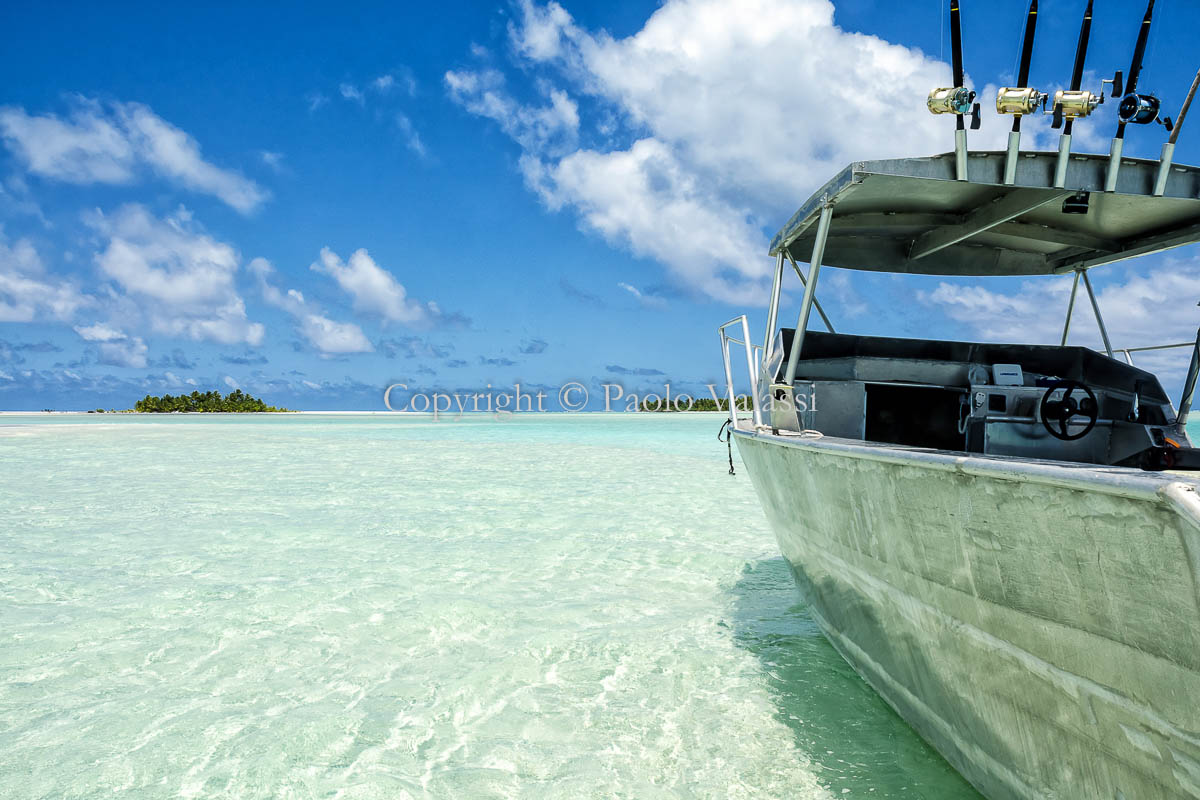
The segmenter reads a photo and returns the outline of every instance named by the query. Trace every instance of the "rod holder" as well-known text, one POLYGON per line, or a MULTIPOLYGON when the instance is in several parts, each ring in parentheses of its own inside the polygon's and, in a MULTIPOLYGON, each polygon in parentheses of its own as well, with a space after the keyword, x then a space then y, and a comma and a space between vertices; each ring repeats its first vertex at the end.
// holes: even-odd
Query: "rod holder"
POLYGON ((956 179, 960 181, 969 181, 967 173, 968 154, 967 145, 967 133, 965 129, 958 129, 955 133, 955 153, 956 179))
POLYGON ((1115 192, 1116 186, 1123 150, 1124 139, 1120 138, 1114 138, 1112 142, 1109 165, 1105 185, 1105 192, 1115 192))
POLYGON ((1065 188, 1067 168, 1071 151, 1071 134, 1067 133, 1060 137, 1058 153, 1055 170, 1054 185, 1057 188, 1065 188))
POLYGON ((1155 183, 1154 196, 1160 197, 1164 195, 1167 182, 1170 170, 1173 160, 1173 155, 1175 148, 1175 143, 1169 141, 1163 144, 1158 170, 1155 183))
POLYGON ((1021 135, 1020 131, 1010 131, 1008 137, 1008 143, 1005 163, 1004 182, 1007 186, 1014 184, 1020 145, 1021 135))

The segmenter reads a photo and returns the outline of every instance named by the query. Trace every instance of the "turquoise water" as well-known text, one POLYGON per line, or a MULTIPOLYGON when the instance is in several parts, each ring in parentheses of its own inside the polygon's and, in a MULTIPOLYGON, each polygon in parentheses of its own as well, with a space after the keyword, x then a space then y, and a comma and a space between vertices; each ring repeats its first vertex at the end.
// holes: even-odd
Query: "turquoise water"
POLYGON ((446 422, 395 416, 118 416, 0 417, 0 798, 790 797, 956 798, 977 796, 832 651, 802 607, 744 471, 728 476, 725 446, 715 441, 720 415, 544 415, 446 422))

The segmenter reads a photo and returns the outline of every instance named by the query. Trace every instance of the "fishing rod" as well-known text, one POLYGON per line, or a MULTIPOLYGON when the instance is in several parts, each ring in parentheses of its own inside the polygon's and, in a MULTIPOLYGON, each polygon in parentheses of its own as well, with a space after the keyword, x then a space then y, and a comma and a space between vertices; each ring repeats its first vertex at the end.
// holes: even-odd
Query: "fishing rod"
POLYGON ((1028 78, 1033 50, 1038 10, 1038 0, 1031 0, 1027 15, 1018 71, 1016 87, 1003 87, 999 89, 996 101, 996 109, 999 114, 1014 114, 1013 126, 1009 135, 1004 174, 1004 183, 1010 185, 1014 183, 1021 136, 1022 115, 1035 113, 1040 107, 1044 109, 1048 95, 1028 86, 1028 78))
POLYGON ((1170 132, 1168 140, 1163 146, 1160 162, 1155 184, 1154 196, 1162 196, 1165 192, 1166 184, 1173 158, 1174 149, 1191 104, 1200 84, 1200 70, 1194 79, 1181 109, 1170 132))
POLYGON ((1118 110, 1118 126, 1110 152, 1110 160, 1106 181, 1105 192, 1115 191, 1123 149, 1126 125, 1131 124, 1143 125, 1161 122, 1170 130, 1174 127, 1170 118, 1160 118, 1161 100, 1153 94, 1138 94, 1137 89, 1151 26, 1155 0, 1149 0, 1139 31, 1127 80, 1123 87, 1119 71, 1114 78, 1113 96, 1123 95, 1118 110))
POLYGON ((950 9, 953 79, 954 86, 950 88, 936 88, 928 95, 927 106, 932 114, 956 114, 955 156, 956 180, 967 181, 967 135, 964 116, 970 115, 972 119, 970 127, 974 131, 980 127, 979 104, 974 102, 977 93, 965 87, 959 4, 959 0, 951 0, 950 9))
POLYGON ((1057 91, 1054 96, 1052 129, 1064 129, 1060 139, 1053 186, 1060 188, 1065 187, 1066 173, 1071 147, 1073 124, 1076 119, 1088 117, 1104 100, 1104 84, 1112 81, 1102 81, 1101 90, 1098 95, 1081 88, 1092 24, 1093 0, 1088 0, 1081 25, 1069 89, 1057 91))

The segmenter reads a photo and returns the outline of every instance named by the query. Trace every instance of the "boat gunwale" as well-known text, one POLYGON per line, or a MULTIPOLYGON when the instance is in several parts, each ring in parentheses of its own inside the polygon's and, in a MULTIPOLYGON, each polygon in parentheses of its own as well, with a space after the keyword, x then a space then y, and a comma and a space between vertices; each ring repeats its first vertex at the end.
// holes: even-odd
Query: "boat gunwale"
POLYGON ((1177 472, 1146 473, 1140 469, 995 455, 991 456, 823 436, 815 437, 775 434, 768 431, 753 431, 734 427, 732 435, 781 446, 903 466, 914 466, 973 476, 1020 482, 1029 482, 1069 489, 1093 491, 1147 501, 1167 500, 1200 529, 1200 478, 1177 472))

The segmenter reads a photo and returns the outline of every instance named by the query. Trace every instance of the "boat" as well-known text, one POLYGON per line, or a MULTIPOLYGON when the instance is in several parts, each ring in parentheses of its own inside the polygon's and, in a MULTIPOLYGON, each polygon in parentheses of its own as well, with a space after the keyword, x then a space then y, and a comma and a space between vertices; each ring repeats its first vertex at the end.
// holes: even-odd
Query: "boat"
MULTIPOLYGON (((763 344, 752 342, 746 315, 719 327, 732 427, 729 431, 809 612, 836 650, 880 696, 976 788, 992 800, 1043 798, 1200 798, 1200 455, 1185 431, 1200 368, 1200 340, 1163 345, 1191 348, 1191 363, 1176 407, 1155 375, 1135 364, 1142 348, 1113 348, 1088 274, 1092 269, 1200 241, 1200 168, 1172 163, 1167 147, 1160 161, 1125 157, 1116 141, 1109 155, 1072 154, 1068 130, 1057 152, 1020 152, 1019 134, 1006 151, 970 151, 965 140, 972 100, 956 68, 957 87, 946 91, 958 121, 954 151, 930 156, 851 163, 811 196, 771 241, 775 267, 763 344), (1060 342, 1044 344, 967 342, 836 333, 816 297, 822 269, 829 268, 966 277, 1013 276, 1073 283, 1060 342), (1067 343, 1081 285, 1102 335, 1103 352, 1067 343), (783 279, 794 271, 804 288, 796 326, 778 326, 783 279), (735 373, 745 369, 747 410, 738 414, 735 373), (807 330, 815 308, 828 330, 807 330)), ((1054 114, 1074 122, 1100 100, 1059 95, 1054 114)), ((957 46, 957 2, 950 4, 957 46)))

